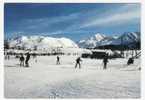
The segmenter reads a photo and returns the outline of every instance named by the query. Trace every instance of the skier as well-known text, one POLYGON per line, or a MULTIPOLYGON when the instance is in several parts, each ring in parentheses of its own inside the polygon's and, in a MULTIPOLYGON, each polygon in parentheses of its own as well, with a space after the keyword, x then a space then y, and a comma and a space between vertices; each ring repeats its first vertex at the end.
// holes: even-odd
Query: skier
POLYGON ((21 54, 20 59, 20 66, 24 66, 24 58, 23 54, 21 54))
POLYGON ((108 56, 107 53, 103 59, 104 66, 103 69, 106 69, 107 67, 108 60, 108 56))
POLYGON ((10 59, 10 55, 9 52, 7 52, 5 53, 5 57, 8 61, 10 59))
POLYGON ((57 58, 56 64, 60 64, 60 57, 58 55, 57 58))
POLYGON ((10 58, 10 53, 8 51, 7 55, 8 61, 10 58))
POLYGON ((80 61, 82 61, 80 57, 79 56, 76 60, 76 64, 75 67, 76 69, 78 64, 80 69, 81 67, 80 61))
POLYGON ((132 58, 129 58, 127 64, 128 65, 135 63, 134 62, 133 56, 132 58))
POLYGON ((29 63, 28 62, 30 58, 30 56, 29 51, 27 54, 26 52, 26 56, 25 65, 27 67, 29 67, 29 63))

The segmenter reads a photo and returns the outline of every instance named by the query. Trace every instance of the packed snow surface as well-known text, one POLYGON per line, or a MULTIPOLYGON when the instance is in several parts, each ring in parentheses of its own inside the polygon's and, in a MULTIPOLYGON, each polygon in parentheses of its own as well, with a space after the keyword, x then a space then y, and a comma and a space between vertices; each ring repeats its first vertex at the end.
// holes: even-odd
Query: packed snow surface
POLYGON ((35 62, 35 58, 31 57, 30 62, 30 66, 29 68, 21 67, 19 65, 19 59, 17 59, 13 57, 10 58, 10 60, 5 60, 5 97, 8 98, 140 98, 140 72, 138 69, 140 66, 140 59, 135 59, 135 63, 132 65, 126 66, 127 59, 121 59, 123 58, 109 60, 107 71, 102 69, 103 63, 102 65, 102 60, 94 59, 82 59, 82 69, 77 68, 77 69, 74 68, 75 64, 75 60, 78 56, 66 56, 62 55, 64 56, 60 56, 60 60, 61 64, 60 65, 56 65, 56 56, 38 56, 37 58, 37 62, 35 62))

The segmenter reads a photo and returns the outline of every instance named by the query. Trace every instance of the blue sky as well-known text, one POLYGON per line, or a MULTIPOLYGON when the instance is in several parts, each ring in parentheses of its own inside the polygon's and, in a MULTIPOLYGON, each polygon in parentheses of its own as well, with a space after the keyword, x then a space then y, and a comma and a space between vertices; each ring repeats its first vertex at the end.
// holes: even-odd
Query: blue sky
POLYGON ((136 3, 130 4, 125 3, 123 4, 109 3, 111 4, 103 3, 105 4, 97 3, 76 3, 78 4, 72 3, 69 4, 65 3, 44 3, 46 4, 40 3, 6 3, 4 7, 4 28, 5 38, 7 38, 24 35, 43 35, 55 37, 66 37, 70 38, 75 41, 79 41, 78 40, 87 38, 97 33, 102 33, 108 35, 118 35, 125 32, 139 31, 140 33, 140 23, 141 15, 140 17, 141 9, 141 5, 136 3))

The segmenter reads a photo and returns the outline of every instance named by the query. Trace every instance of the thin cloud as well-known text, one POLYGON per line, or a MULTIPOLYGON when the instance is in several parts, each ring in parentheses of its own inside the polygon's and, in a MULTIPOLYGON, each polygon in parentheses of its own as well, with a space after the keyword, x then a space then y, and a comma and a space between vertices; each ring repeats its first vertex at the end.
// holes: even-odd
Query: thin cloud
POLYGON ((129 22, 130 21, 139 20, 140 18, 140 7, 138 5, 132 4, 128 4, 120 8, 116 9, 115 8, 113 13, 108 13, 108 15, 103 16, 100 18, 95 18, 88 21, 84 23, 81 23, 83 24, 79 27, 82 28, 97 26, 101 26, 114 25, 124 24, 129 22))
POLYGON ((26 25, 28 29, 33 29, 37 28, 41 26, 42 27, 46 27, 51 26, 51 25, 56 23, 70 21, 78 18, 78 17, 80 13, 72 13, 74 14, 64 15, 66 16, 61 16, 50 18, 45 18, 31 19, 27 19, 22 21, 23 24, 24 22, 28 25, 26 25))

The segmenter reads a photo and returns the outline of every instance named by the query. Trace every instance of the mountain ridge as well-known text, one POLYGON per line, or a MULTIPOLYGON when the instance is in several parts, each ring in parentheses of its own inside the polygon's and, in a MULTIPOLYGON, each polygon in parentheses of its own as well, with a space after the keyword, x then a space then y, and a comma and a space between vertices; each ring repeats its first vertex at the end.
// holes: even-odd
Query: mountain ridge
POLYGON ((117 37, 115 36, 107 36, 101 33, 98 33, 93 36, 88 38, 88 39, 82 41, 81 39, 78 43, 78 45, 82 48, 94 48, 99 46, 112 45, 127 45, 131 43, 141 42, 140 41, 140 32, 128 32, 126 33, 125 33, 117 37), (97 35, 98 36, 102 36, 102 37, 99 41, 96 39, 97 40, 93 39, 91 39, 97 35), (90 41, 92 42, 89 42, 90 41))
POLYGON ((10 41, 9 43, 10 47, 17 47, 29 49, 34 49, 36 47, 39 49, 45 48, 43 49, 52 48, 78 48, 78 46, 75 42, 70 39, 64 37, 60 38, 49 37, 47 36, 48 37, 40 36, 20 36, 22 37, 18 37, 11 40, 10 41))

